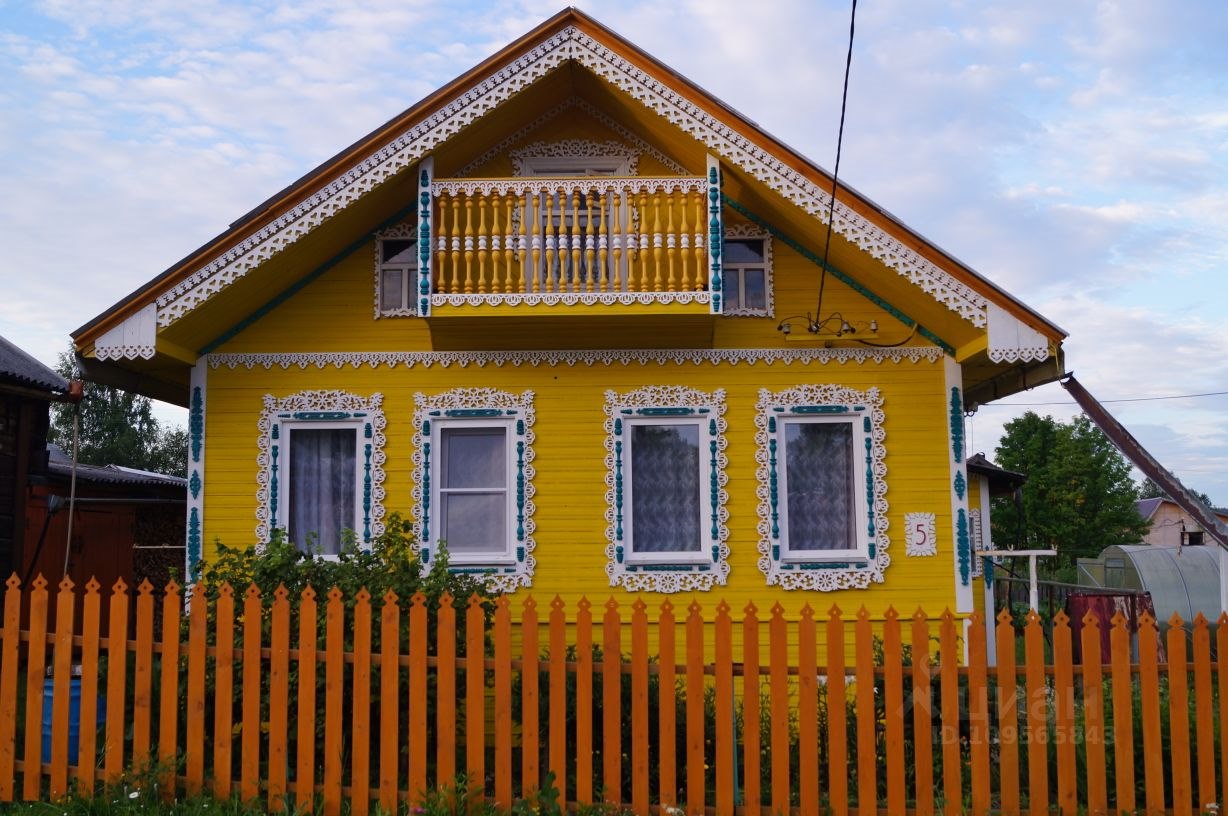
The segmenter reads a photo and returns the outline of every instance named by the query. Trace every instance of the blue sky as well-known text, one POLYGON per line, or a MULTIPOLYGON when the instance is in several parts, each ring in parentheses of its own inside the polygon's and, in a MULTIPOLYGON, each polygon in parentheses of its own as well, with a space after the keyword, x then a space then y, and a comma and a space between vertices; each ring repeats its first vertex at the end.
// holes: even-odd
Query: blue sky
MULTIPOLYGON (((925 236, 1068 330, 1067 365, 1103 401, 1228 391, 1228 48, 1228 9, 1219 0, 1156 2, 864 0, 859 9, 841 174, 843 179, 925 236)), ((343 147, 559 10, 557 2, 426 3, 419 0, 268 2, 85 0, 19 3, 0 1, 0 191, 0 333, 52 364, 68 333, 222 230, 230 221, 343 147)), ((687 0, 602 2, 579 6, 825 167, 833 165, 848 20, 846 2, 687 0)), ((1228 505, 1228 396, 1112 403, 1116 415, 1187 484, 1228 505)), ((1060 387, 1047 386, 982 409, 969 423, 973 449, 992 454, 1003 422, 1029 408, 1065 419, 1074 412, 1060 387)))

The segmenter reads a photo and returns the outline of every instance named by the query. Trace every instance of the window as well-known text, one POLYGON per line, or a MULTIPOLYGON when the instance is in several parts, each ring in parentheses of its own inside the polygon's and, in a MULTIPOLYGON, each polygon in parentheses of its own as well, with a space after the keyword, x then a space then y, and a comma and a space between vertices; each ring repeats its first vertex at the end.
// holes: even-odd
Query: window
POLYGON ((735 224, 726 229, 723 245, 723 287, 724 301, 722 314, 734 316, 771 316, 773 312, 771 281, 772 252, 770 236, 756 227, 744 224, 735 224))
POLYGON ((359 543, 366 543, 383 532, 384 423, 381 394, 366 398, 338 391, 305 391, 280 399, 266 394, 260 422, 257 533, 259 541, 268 541, 273 530, 282 529, 296 545, 333 557, 339 554, 343 537, 351 530, 359 543))
POLYGON ((706 589, 723 582, 728 571, 727 558, 723 391, 706 393, 678 387, 651 387, 624 394, 606 393, 607 464, 609 468, 607 572, 613 585, 621 585, 632 590, 679 591, 686 589, 706 589))
POLYGON ((508 489, 511 478, 507 445, 509 433, 506 421, 494 425, 472 421, 437 422, 435 428, 438 456, 435 463, 438 498, 439 538, 446 543, 453 563, 500 563, 514 559, 507 533, 512 509, 508 489))
POLYGON ((506 591, 530 585, 535 563, 533 555, 533 392, 517 395, 488 389, 462 388, 435 395, 416 394, 415 478, 414 497, 417 513, 420 555, 428 563, 435 555, 441 542, 446 544, 451 568, 482 575, 493 590, 506 591))
POLYGON ((886 537, 882 531, 886 508, 883 457, 881 400, 875 388, 865 392, 830 385, 804 386, 775 394, 762 389, 757 409, 761 528, 760 565, 771 583, 790 588, 832 589, 867 586, 871 580, 880 581, 886 564, 886 537))
POLYGON ((414 314, 415 306, 418 270, 417 241, 413 238, 377 238, 379 313, 387 315, 414 314))

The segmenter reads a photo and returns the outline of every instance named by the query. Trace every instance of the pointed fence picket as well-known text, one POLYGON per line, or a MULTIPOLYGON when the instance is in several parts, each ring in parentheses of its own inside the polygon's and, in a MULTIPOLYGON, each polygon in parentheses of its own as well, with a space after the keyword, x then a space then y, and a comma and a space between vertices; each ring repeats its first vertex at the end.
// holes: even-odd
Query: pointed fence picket
POLYGON ((763 619, 753 603, 744 608, 607 600, 596 618, 592 603, 551 600, 544 622, 534 599, 496 599, 327 593, 321 611, 314 592, 243 590, 239 605, 234 590, 115 585, 59 583, 53 599, 41 577, 25 589, 14 576, 5 585, 0 643, 0 802, 56 798, 142 772, 166 796, 204 792, 327 814, 401 810, 464 773, 472 803, 486 799, 502 810, 552 784, 570 806, 607 802, 645 816, 665 805, 714 816, 916 813, 1028 814, 1133 811, 1195 813, 1225 799, 1228 698, 1228 618, 1157 621, 1144 614, 1134 630, 1120 614, 1109 625, 1110 655, 1100 664, 1101 623, 1089 614, 1074 628, 1064 612, 1054 617, 1049 638, 1037 614, 996 619, 997 666, 989 666, 984 618, 940 614, 828 610, 822 623, 811 605, 791 620, 777 603, 763 619), (111 611, 109 630, 99 628, 104 601, 111 611), (55 604, 55 630, 47 630, 49 605, 55 604))

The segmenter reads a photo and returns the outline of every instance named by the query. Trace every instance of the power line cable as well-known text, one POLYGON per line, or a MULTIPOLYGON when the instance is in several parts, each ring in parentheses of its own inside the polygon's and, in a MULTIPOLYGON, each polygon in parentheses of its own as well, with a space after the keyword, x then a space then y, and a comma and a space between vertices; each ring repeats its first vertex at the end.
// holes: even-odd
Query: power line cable
MULTIPOLYGON (((1126 403, 1211 397, 1228 395, 1228 390, 1218 392, 1212 392, 1176 395, 1148 397, 1108 399, 1098 400, 1102 403, 1126 403)), ((982 404, 978 407, 1024 407, 1045 406, 1076 405, 1075 401, 1054 401, 1050 402, 1012 403, 1003 403, 999 402, 982 404)))

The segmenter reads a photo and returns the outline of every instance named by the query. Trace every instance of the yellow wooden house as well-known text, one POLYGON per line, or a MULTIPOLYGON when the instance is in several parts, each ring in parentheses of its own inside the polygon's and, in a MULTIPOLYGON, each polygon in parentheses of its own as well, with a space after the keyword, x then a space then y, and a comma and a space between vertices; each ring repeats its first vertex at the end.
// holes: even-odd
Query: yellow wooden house
POLYGON ((394 510, 414 519, 427 560, 445 540, 454 568, 482 573, 497 590, 573 600, 639 597, 742 605, 857 609, 973 610, 973 541, 963 428, 965 410, 1063 374, 1061 330, 845 186, 833 198, 829 174, 582 12, 569 8, 324 163, 73 334, 90 376, 190 408, 188 559, 209 559, 214 542, 257 545, 277 529, 333 553, 344 529, 370 541, 394 510))

